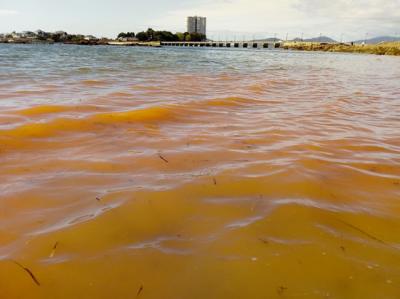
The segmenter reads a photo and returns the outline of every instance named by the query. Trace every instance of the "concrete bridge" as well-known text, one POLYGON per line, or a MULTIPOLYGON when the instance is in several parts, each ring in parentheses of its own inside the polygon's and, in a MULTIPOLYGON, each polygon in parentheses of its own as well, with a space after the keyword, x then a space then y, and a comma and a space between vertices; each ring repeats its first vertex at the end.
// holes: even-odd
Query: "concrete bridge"
POLYGON ((282 43, 274 41, 247 41, 249 42, 241 41, 243 42, 235 41, 206 41, 204 42, 161 42, 161 46, 187 47, 202 47, 223 48, 240 48, 271 49, 282 47, 282 43))

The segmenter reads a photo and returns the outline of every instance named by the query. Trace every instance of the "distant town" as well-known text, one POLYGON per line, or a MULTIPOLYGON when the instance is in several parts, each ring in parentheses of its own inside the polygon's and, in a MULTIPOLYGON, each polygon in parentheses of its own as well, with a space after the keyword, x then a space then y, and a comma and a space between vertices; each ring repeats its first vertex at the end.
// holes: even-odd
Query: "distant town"
POLYGON ((135 45, 135 43, 173 41, 199 42, 207 40, 206 31, 206 18, 194 16, 194 17, 187 17, 187 31, 182 33, 179 32, 175 33, 168 31, 157 31, 150 28, 145 31, 139 32, 135 34, 134 32, 122 32, 118 34, 115 39, 105 38, 99 38, 92 35, 70 34, 64 31, 46 32, 42 30, 32 31, 15 32, 4 34, 0 34, 0 43, 18 43, 22 44, 45 43, 49 44, 56 43, 90 45, 97 45, 118 44, 135 45))
POLYGON ((64 31, 51 32, 47 32, 40 30, 34 31, 14 32, 6 34, 0 34, 0 43, 14 43, 25 44, 44 43, 48 44, 59 43, 70 44, 93 45, 106 45, 115 42, 131 42, 132 44, 141 42, 182 41, 201 41, 206 40, 206 36, 195 32, 175 33, 175 34, 168 31, 156 31, 150 28, 146 31, 140 32, 136 34, 133 32, 121 32, 115 39, 105 38, 99 38, 92 35, 70 34, 64 31))

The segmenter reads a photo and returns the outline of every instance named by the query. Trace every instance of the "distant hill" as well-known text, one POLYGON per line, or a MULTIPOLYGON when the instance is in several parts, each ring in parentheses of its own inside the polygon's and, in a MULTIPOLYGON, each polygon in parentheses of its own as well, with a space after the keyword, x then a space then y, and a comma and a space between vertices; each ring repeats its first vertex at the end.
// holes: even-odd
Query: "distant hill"
POLYGON ((329 37, 325 36, 320 36, 322 37, 316 37, 307 39, 303 39, 297 38, 293 39, 293 41, 300 42, 302 41, 307 42, 312 42, 329 43, 333 43, 337 42, 333 39, 329 37))
POLYGON ((270 42, 274 41, 277 42, 281 40, 281 39, 273 37, 269 38, 267 38, 261 39, 253 40, 253 42, 259 42, 272 41, 270 42))
POLYGON ((366 42, 366 44, 377 44, 383 42, 387 42, 400 41, 400 37, 386 36, 377 36, 379 37, 370 38, 372 39, 362 40, 354 41, 354 43, 361 43, 366 42))

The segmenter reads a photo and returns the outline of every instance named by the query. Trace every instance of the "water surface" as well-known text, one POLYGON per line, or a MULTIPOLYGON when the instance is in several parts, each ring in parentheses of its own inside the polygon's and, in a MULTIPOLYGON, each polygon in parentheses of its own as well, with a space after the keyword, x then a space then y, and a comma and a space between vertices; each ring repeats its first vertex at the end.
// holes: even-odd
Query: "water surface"
POLYGON ((348 54, 240 49, 204 49, 64 46, 60 45, 0 45, 0 298, 364 298, 400 298, 400 58, 348 54), (31 278, 30 270, 41 286, 31 278))

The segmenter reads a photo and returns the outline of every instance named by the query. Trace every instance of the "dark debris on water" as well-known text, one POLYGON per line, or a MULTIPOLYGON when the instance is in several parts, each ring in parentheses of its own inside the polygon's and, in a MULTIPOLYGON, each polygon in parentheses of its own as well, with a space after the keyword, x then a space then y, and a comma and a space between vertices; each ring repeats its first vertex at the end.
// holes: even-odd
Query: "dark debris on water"
POLYGON ((40 283, 36 277, 30 269, 24 266, 18 262, 14 260, 11 261, 18 266, 28 274, 34 283, 38 286, 40 286, 40 283))
POLYGON ((169 163, 169 161, 164 157, 160 154, 158 154, 159 158, 165 162, 165 163, 169 163))
POLYGON ((139 297, 142 292, 144 288, 144 287, 142 284, 138 290, 136 298, 137 297, 139 297))

